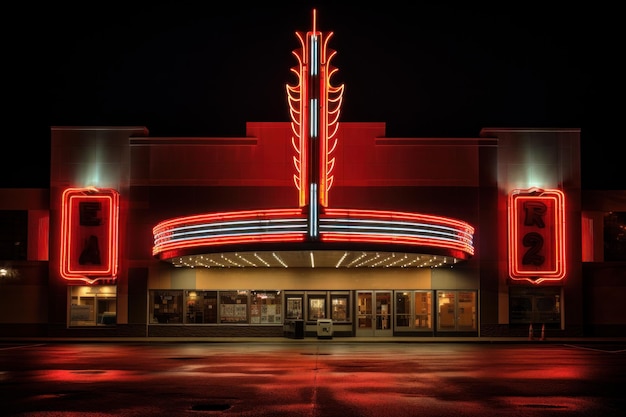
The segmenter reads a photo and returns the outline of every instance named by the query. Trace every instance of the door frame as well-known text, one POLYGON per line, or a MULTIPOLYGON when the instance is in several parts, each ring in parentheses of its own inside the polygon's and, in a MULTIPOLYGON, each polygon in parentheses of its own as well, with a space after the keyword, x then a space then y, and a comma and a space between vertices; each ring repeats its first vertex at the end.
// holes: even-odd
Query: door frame
POLYGON ((393 301, 393 290, 357 290, 355 293, 356 300, 355 305, 355 337, 388 337, 393 336, 393 318, 394 314, 393 301), (383 304, 378 302, 384 298, 389 303, 383 304), (362 303, 362 299, 367 301, 362 303))

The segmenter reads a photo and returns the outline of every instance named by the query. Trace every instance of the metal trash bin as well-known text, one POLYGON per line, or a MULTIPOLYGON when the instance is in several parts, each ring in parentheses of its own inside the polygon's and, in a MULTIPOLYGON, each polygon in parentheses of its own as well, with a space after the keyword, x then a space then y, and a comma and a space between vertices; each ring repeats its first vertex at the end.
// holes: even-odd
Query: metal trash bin
POLYGON ((299 339, 304 339, 304 320, 286 320, 284 326, 284 336, 288 338, 299 339))
POLYGON ((333 335, 333 323, 331 319, 317 319, 317 335, 318 339, 332 339, 333 335))

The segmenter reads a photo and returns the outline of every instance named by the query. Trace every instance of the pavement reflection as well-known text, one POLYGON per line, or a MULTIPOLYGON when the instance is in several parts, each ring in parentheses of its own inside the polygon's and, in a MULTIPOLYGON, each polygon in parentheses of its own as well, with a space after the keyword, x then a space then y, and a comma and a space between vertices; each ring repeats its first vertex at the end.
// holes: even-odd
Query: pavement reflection
POLYGON ((562 345, 442 343, 413 344, 397 343, 329 343, 314 341, 299 344, 265 343, 92 343, 12 345, 0 345, 0 381, 3 400, 3 416, 185 416, 197 414, 251 416, 448 416, 542 416, 551 415, 586 416, 592 415, 621 416, 626 405, 622 390, 626 368, 626 352, 622 349, 603 349, 597 344, 592 350, 583 345, 562 345))

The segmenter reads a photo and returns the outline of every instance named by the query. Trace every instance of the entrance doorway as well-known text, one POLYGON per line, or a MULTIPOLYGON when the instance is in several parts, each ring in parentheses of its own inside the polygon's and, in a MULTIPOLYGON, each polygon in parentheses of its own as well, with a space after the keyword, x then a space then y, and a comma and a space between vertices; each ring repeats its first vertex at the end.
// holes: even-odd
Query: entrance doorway
POLYGON ((477 293, 474 291, 437 291, 438 314, 437 331, 477 331, 477 293))
POLYGON ((393 334, 391 315, 392 315, 392 291, 382 291, 362 290, 357 292, 356 313, 357 320, 356 331, 356 337, 369 337, 392 336, 393 334))

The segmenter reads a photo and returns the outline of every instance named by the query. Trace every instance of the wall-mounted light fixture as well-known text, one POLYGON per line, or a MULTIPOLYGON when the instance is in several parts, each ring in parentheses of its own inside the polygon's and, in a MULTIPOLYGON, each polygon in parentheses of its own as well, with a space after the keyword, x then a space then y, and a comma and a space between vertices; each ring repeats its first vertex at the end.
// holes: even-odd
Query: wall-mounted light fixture
POLYGON ((6 265, 0 267, 0 279, 5 279, 18 278, 19 276, 19 272, 17 269, 13 268, 9 265, 4 264, 6 265))

